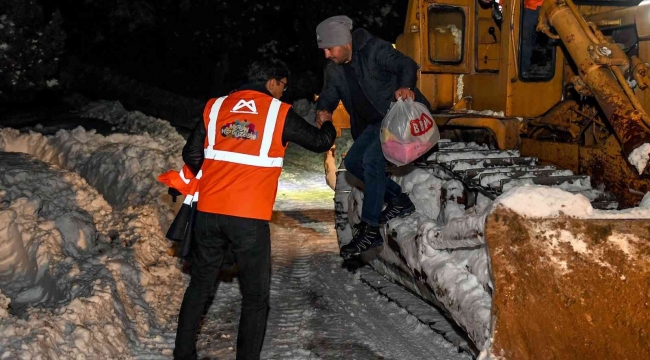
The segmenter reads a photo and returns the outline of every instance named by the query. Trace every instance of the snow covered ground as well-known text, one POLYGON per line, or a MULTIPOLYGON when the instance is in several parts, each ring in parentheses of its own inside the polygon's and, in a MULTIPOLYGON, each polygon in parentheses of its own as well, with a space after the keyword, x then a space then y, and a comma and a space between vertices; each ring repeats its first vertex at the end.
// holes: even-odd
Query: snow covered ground
MULTIPOLYGON (((114 133, 106 136, 80 127, 71 131, 62 130, 51 136, 0 128, 0 325, 0 359, 140 359, 171 359, 176 318, 189 276, 183 273, 180 260, 171 255, 164 233, 173 218, 173 208, 164 186, 156 181, 157 174, 181 167, 180 151, 185 141, 167 122, 123 109, 117 102, 96 102, 87 106, 80 114, 83 118, 100 119, 112 124, 114 133)), ((305 171, 298 187, 292 178, 283 177, 278 197, 277 212, 272 223, 273 251, 272 308, 262 358, 277 359, 337 359, 342 357, 361 359, 467 359, 467 355, 459 354, 453 346, 341 267, 334 230, 333 193, 325 184, 322 171, 305 171)), ((201 356, 234 359, 239 292, 236 282, 221 284, 207 315, 199 341, 201 356)), ((313 163, 322 163, 322 155, 307 155, 298 151, 299 156, 313 156, 313 163)))
POLYGON ((157 174, 180 165, 179 152, 185 141, 167 123, 136 113, 129 113, 115 103, 98 103, 85 110, 88 117, 101 117, 114 124, 116 130, 140 135, 114 134, 106 137, 80 128, 45 137, 37 133, 23 134, 11 129, 0 130, 0 165, 0 228, 0 288, 5 297, 11 299, 11 315, 5 314, 1 323, 0 358, 120 358, 142 347, 145 340, 156 335, 177 313, 186 281, 178 266, 178 260, 168 255, 168 243, 162 231, 173 218, 164 186, 156 181, 157 174))

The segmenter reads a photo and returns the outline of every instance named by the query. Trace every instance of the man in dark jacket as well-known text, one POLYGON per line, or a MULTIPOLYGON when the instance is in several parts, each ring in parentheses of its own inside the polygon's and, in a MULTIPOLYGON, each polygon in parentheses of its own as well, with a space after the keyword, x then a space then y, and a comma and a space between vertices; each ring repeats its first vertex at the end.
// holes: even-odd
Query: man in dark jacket
POLYGON ((385 169, 387 163, 382 151, 379 137, 381 122, 389 110, 391 102, 399 98, 412 98, 430 108, 428 102, 416 87, 418 66, 413 60, 393 48, 390 43, 373 36, 364 29, 358 29, 351 33, 352 20, 345 16, 335 16, 322 21, 316 29, 318 46, 324 50, 325 57, 330 60, 325 71, 325 82, 317 104, 317 122, 329 119, 340 100, 350 115, 352 135, 355 141, 344 159, 346 170, 364 182, 364 196, 361 220, 358 230, 350 244, 341 247, 341 253, 344 258, 349 258, 382 245, 383 241, 378 227, 393 218, 407 215, 415 211, 415 206, 397 183, 387 177, 385 169), (384 202, 388 203, 386 209, 382 212, 384 202))
POLYGON ((214 284, 228 247, 232 247, 239 269, 239 281, 242 293, 242 307, 237 342, 237 360, 259 359, 266 327, 269 303, 270 269, 270 234, 269 223, 280 171, 273 170, 281 166, 277 156, 290 141, 314 152, 326 152, 334 143, 336 131, 331 122, 325 122, 318 128, 309 124, 286 104, 270 98, 279 99, 287 86, 288 70, 280 61, 258 61, 251 66, 248 75, 249 84, 232 93, 226 98, 217 99, 206 113, 211 115, 196 125, 183 150, 183 160, 195 175, 200 173, 198 213, 195 220, 193 244, 190 256, 192 266, 190 284, 186 291, 180 311, 174 353, 175 360, 197 358, 195 338, 206 301, 214 284), (282 124, 280 117, 286 112, 280 140, 275 124, 282 124), (233 126, 246 127, 247 131, 232 131, 233 126), (267 110, 259 104, 271 103, 267 110), (220 157, 209 157, 214 152, 220 157), (251 153, 250 148, 261 149, 251 153), (258 215, 261 208, 265 214, 258 215), (252 134, 251 129, 260 129, 252 134))

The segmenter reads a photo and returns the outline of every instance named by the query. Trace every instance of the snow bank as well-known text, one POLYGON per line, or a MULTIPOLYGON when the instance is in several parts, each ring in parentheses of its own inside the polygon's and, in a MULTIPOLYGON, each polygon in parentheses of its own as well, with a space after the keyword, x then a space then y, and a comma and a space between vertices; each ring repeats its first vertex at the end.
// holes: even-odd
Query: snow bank
POLYGON ((9 298, 3 295, 1 291, 0 292, 0 319, 10 316, 7 310, 9 308, 10 300, 9 298))
POLYGON ((495 201, 495 205, 500 204, 524 216, 541 218, 556 217, 563 214, 568 216, 579 217, 589 217, 594 211, 589 200, 584 196, 580 194, 572 194, 558 188, 547 187, 543 186, 522 186, 511 190, 505 193, 495 201))
MULTIPOLYGON (((37 133, 21 134, 11 129, 0 129, 0 150, 25 154, 0 153, 0 229, 0 333, 0 358, 122 358, 142 352, 148 339, 172 330, 184 290, 185 279, 177 265, 177 259, 168 255, 168 243, 163 232, 174 217, 164 187, 155 180, 158 174, 181 164, 180 150, 185 142, 168 123, 136 112, 127 112, 117 103, 100 102, 87 107, 82 116, 102 118, 113 124, 117 130, 138 135, 118 134, 104 136, 79 128, 72 131, 60 131, 53 136, 43 136, 37 133), (20 316, 9 315, 7 300, 11 300, 11 312, 20 316)), ((156 349, 153 354, 169 356, 170 350, 156 349)))
POLYGON ((97 230, 105 227, 105 218, 111 215, 112 210, 96 191, 88 186, 82 179, 75 175, 33 160, 29 157, 17 154, 0 153, 0 183, 5 190, 0 191, 0 201, 3 205, 0 211, 0 225, 3 230, 0 234, 0 283, 2 292, 12 299, 12 307, 17 307, 42 303, 56 303, 62 300, 70 300, 83 290, 78 286, 72 287, 72 281, 57 285, 56 274, 68 274, 72 260, 82 258, 84 254, 95 252, 99 235, 97 230))
POLYGON ((494 205, 501 205, 523 216, 534 218, 545 218, 556 217, 564 215, 576 218, 591 219, 650 219, 650 195, 646 194, 639 207, 620 210, 603 210, 593 209, 588 198, 580 194, 574 194, 559 188, 554 188, 536 185, 513 188, 496 199, 494 205))
POLYGON ((101 102, 91 104, 81 111, 80 117, 101 119, 115 125, 115 131, 123 131, 104 137, 93 130, 87 131, 81 126, 72 131, 59 131, 53 136, 46 137, 37 133, 21 134, 16 130, 8 129, 0 129, 0 149, 9 152, 21 152, 30 154, 43 161, 80 174, 91 185, 97 189, 111 205, 121 208, 158 202, 157 197, 167 192, 163 185, 157 181, 157 175, 172 168, 181 168, 182 162, 179 156, 185 141, 167 122, 147 116, 139 112, 128 112, 119 103, 101 102))

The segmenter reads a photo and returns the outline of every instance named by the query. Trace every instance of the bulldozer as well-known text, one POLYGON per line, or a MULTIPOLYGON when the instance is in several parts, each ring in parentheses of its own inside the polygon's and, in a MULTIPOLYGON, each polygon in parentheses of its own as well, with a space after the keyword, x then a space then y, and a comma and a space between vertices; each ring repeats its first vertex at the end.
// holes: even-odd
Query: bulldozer
MULTIPOLYGON (((470 352, 482 359, 638 359, 650 357, 650 200, 650 149, 650 1, 623 1, 575 2, 571 0, 545 0, 535 11, 523 0, 409 0, 403 33, 397 38, 396 48, 419 63, 418 87, 429 101, 442 139, 430 154, 406 167, 388 169, 396 179, 420 177, 422 186, 438 191, 437 204, 416 203, 437 211, 388 224, 383 230, 385 245, 369 265, 439 309, 465 332, 472 345, 470 352), (465 216, 444 219, 444 209, 461 206, 465 216)), ((362 200, 356 183, 341 165, 337 176, 335 206, 339 244, 350 242, 362 200)), ((340 105, 335 114, 337 129, 350 125, 345 110, 340 105)), ((409 192, 417 190, 403 182, 409 192)))

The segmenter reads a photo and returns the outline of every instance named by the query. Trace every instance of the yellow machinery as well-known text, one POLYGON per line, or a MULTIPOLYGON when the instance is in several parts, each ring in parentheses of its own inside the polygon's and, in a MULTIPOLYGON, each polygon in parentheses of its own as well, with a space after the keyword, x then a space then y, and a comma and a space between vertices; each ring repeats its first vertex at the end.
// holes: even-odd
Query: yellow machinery
MULTIPOLYGON (((540 10, 531 64, 525 73, 521 68, 524 0, 507 0, 487 2, 483 0, 410 0, 403 33, 397 38, 396 48, 414 59, 421 68, 417 85, 430 102, 443 138, 487 144, 496 150, 518 150, 522 157, 533 157, 580 175, 588 175, 594 187, 601 186, 615 197, 619 208, 636 207, 650 188, 648 159, 650 134, 650 1, 624 7, 615 1, 599 2, 600 6, 574 4, 572 0, 545 0, 540 10)), ((576 359, 580 358, 629 359, 650 358, 650 222, 635 217, 633 213, 613 219, 569 218, 528 219, 499 207, 486 216, 483 236, 488 249, 494 290, 492 294, 490 341, 476 345, 486 358, 531 359, 576 359), (613 233, 634 240, 634 256, 622 257, 607 244, 613 233), (538 261, 540 256, 561 257, 570 271, 561 275, 538 261), (555 245, 564 230, 574 235, 573 249, 555 245), (577 249, 575 243, 584 244, 591 254, 599 254, 598 262, 589 262, 577 249), (553 250, 543 247, 555 243, 553 250)), ((434 303, 443 302, 446 293, 427 284, 438 280, 423 276, 399 256, 407 250, 400 245, 384 251, 379 259, 397 269, 400 278, 409 277, 416 279, 409 287, 434 303)), ((342 108, 337 111, 339 118, 346 117, 342 108)))
MULTIPOLYGON (((580 174, 590 175, 594 184, 602 184, 617 197, 619 204, 624 207, 636 206, 644 194, 650 191, 647 169, 637 169, 626 160, 632 152, 650 140, 650 89, 650 74, 647 62, 650 57, 650 2, 632 7, 577 6, 570 2, 545 1, 537 28, 551 37, 546 47, 537 52, 542 61, 537 66, 537 73, 523 78, 519 68, 520 41, 523 0, 489 4, 469 0, 441 1, 410 0, 404 31, 397 40, 397 49, 416 60, 421 68, 418 85, 437 113, 436 120, 444 135, 460 140, 489 139, 499 149, 520 149, 523 156, 534 156, 580 174), (609 33, 621 29, 634 38, 629 54, 598 28, 609 33), (627 80, 633 80, 636 85, 632 90, 627 80), (496 10, 499 14, 500 22, 493 16, 496 10)), ((349 117, 340 105, 335 112, 337 129, 349 127, 349 117)))

